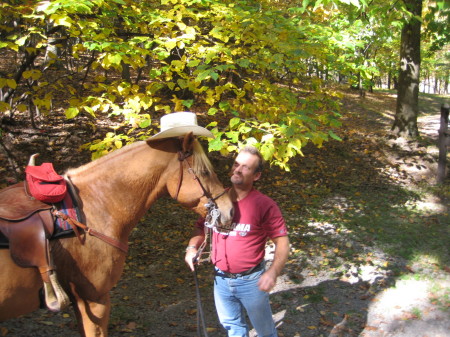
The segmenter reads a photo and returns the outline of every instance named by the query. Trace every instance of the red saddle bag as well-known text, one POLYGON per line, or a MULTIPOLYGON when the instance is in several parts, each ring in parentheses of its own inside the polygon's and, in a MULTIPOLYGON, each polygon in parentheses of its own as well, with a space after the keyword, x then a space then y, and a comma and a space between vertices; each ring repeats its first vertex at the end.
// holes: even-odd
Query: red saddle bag
POLYGON ((26 174, 26 180, 28 184, 28 188, 31 195, 36 199, 46 203, 55 203, 63 200, 67 192, 67 184, 63 177, 57 174, 54 169, 52 163, 43 163, 39 166, 27 166, 25 170, 26 174))

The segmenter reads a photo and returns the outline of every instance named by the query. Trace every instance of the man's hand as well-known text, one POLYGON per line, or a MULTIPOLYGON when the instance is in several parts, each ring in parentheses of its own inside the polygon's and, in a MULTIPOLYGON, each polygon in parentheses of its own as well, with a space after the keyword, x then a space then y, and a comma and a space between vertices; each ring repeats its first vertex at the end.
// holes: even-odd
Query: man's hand
POLYGON ((185 258, 185 262, 187 263, 191 270, 192 271, 194 271, 194 263, 193 259, 194 259, 197 253, 197 249, 195 248, 191 248, 186 250, 185 258))
POLYGON ((276 273, 275 273, 269 269, 261 275, 260 280, 259 278, 258 285, 260 290, 265 292, 269 292, 272 290, 276 283, 277 277, 276 273))
POLYGON ((188 265, 193 272, 194 270, 194 262, 193 260, 199 250, 196 248, 201 246, 205 239, 205 235, 204 230, 196 227, 193 231, 193 235, 189 241, 187 248, 186 247, 185 261, 188 265))

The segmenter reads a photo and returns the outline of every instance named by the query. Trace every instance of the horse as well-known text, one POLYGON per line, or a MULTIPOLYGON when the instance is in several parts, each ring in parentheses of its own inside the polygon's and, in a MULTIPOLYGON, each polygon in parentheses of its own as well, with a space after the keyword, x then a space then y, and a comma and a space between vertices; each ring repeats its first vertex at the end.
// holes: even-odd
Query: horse
MULTIPOLYGON (((105 236, 126 244, 131 231, 146 212, 157 199, 168 195, 184 206, 193 210, 201 216, 208 216, 205 203, 213 201, 217 205, 221 222, 230 224, 233 214, 233 204, 214 171, 211 164, 198 140, 191 132, 182 137, 140 141, 123 147, 89 163, 66 171, 64 177, 76 192, 79 205, 86 226, 105 236)), ((75 313, 80 336, 107 336, 109 317, 111 308, 110 291, 121 277, 127 253, 115 246, 85 233, 83 243, 76 237, 50 240, 50 248, 59 281, 69 298, 75 313)), ((0 249, 0 322, 40 309, 39 291, 44 285, 37 269, 20 267, 12 260, 8 249, 0 249)))

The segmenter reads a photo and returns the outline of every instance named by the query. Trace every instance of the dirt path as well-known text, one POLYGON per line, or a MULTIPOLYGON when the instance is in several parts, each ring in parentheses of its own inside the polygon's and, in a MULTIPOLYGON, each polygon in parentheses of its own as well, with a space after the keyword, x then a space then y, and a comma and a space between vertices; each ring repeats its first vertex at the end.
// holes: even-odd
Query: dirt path
MULTIPOLYGON (((330 142, 323 151, 308 146, 304 158, 299 158, 289 173, 272 169, 260 188, 274 198, 281 206, 291 231, 292 251, 290 260, 271 295, 272 305, 280 336, 293 337, 347 336, 376 337, 450 337, 450 279, 448 269, 442 267, 450 258, 442 242, 449 238, 448 193, 435 194, 421 187, 430 183, 435 175, 437 152, 433 143, 437 128, 438 113, 424 115, 419 121, 421 132, 425 135, 424 145, 417 146, 406 142, 389 142, 386 137, 396 100, 389 94, 368 94, 365 101, 349 94, 345 97, 344 142, 330 142), (442 240, 431 241, 437 253, 430 251, 424 232, 424 243, 411 241, 414 251, 395 253, 396 246, 405 247, 393 238, 409 230, 410 226, 441 232, 442 240), (392 221, 392 226, 381 227, 385 221, 392 221), (384 230, 378 232, 377 224, 384 230)), ((130 250, 124 275, 112 293, 113 305, 109 336, 135 336, 181 337, 196 336, 196 302, 193 278, 183 261, 184 250, 195 215, 166 199, 157 202, 130 236, 130 250)), ((55 314, 41 310, 25 317, 0 323, 0 336, 32 337, 49 336, 78 337, 72 311, 68 310, 55 314)), ((210 337, 226 337, 216 318, 212 297, 211 268, 206 265, 200 268, 201 293, 210 337)), ((219 175, 226 178, 227 160, 218 158, 215 162, 219 175)), ((267 257, 270 262, 272 250, 269 245, 267 257)), ((71 165, 77 160, 71 157, 71 165)))

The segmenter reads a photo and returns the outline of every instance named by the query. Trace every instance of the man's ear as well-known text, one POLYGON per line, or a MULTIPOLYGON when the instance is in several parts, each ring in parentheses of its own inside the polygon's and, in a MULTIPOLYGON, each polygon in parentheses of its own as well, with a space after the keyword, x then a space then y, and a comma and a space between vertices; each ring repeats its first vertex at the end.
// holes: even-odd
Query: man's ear
POLYGON ((256 172, 258 173, 255 173, 253 180, 254 181, 256 181, 260 179, 262 174, 261 172, 256 172))

